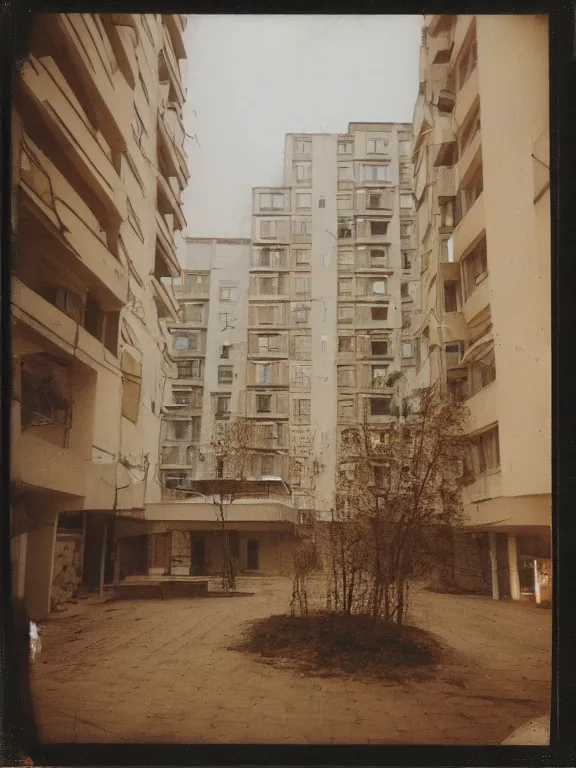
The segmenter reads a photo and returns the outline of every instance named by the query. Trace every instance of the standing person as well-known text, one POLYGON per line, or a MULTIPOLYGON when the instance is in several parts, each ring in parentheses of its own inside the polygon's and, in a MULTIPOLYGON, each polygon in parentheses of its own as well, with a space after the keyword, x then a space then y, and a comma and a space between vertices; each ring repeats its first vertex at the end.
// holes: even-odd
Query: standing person
POLYGON ((6 675, 10 684, 5 688, 7 694, 4 698, 6 721, 11 737, 12 743, 23 752, 26 758, 33 757, 39 745, 39 739, 35 712, 31 688, 30 673, 30 620, 24 600, 15 597, 12 602, 12 646, 6 675))

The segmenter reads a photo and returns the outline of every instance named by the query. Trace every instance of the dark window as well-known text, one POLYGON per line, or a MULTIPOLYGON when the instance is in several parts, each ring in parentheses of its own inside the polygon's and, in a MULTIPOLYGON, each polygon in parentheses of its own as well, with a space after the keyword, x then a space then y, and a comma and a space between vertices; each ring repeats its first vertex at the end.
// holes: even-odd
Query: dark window
POLYGON ((454 282, 448 282, 444 284, 444 308, 446 312, 456 312, 458 308, 457 295, 457 284, 454 282))
POLYGON ((256 400, 256 408, 257 412, 261 413, 266 412, 271 412, 271 395, 257 395, 256 400))
POLYGON ((222 345, 221 348, 220 357, 223 359, 229 359, 230 345, 222 345))
POLYGON ((319 200, 319 208, 325 208, 325 198, 323 197, 322 196, 319 200))
POLYGON ((102 336, 103 323, 104 315, 99 305, 89 292, 87 294, 84 315, 84 328, 89 334, 100 340, 102 336))
POLYGON ((390 415, 390 398, 370 398, 370 411, 371 415, 390 415))
POLYGON ((388 341, 371 341, 371 352, 373 356, 386 356, 388 353, 388 341))
POLYGON ((386 235, 388 228, 388 222, 382 221, 370 221, 370 231, 371 235, 386 235))
POLYGON ((388 307, 371 307, 371 316, 372 320, 388 320, 388 307))

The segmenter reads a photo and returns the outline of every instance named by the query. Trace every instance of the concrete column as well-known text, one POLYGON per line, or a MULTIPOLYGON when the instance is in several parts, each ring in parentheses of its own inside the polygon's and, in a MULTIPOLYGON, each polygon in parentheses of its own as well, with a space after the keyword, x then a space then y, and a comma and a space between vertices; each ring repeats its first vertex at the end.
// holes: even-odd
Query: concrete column
POLYGON ((24 595, 28 611, 32 620, 38 620, 44 618, 51 610, 51 593, 55 546, 57 523, 57 513, 39 516, 35 521, 35 525, 28 533, 28 548, 26 560, 26 579, 24 595))
POLYGON ((498 568, 498 562, 496 540, 496 533, 490 532, 489 536, 490 558, 491 566, 492 589, 493 599, 498 600, 500 599, 500 590, 498 568))
POLYGON ((510 592, 512 600, 520 600, 521 596, 517 550, 517 543, 516 536, 509 534, 508 537, 508 559, 510 579, 510 592))

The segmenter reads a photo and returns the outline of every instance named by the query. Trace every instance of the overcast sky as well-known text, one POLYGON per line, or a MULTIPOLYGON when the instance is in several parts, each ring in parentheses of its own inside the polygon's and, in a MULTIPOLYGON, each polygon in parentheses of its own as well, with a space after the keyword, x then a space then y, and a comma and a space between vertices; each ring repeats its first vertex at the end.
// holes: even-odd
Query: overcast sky
POLYGON ((189 16, 185 36, 188 58, 186 63, 187 102, 184 109, 185 130, 198 140, 186 139, 191 178, 183 199, 188 228, 184 234, 196 237, 250 237, 251 187, 282 184, 284 134, 296 132, 345 133, 349 121, 411 122, 417 93, 421 16, 215 15, 189 16))

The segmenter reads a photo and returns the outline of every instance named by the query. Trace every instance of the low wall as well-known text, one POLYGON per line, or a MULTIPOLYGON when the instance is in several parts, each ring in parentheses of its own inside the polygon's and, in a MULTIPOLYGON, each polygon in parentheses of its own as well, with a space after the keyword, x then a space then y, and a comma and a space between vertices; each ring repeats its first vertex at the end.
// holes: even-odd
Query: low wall
POLYGON ((115 583, 111 590, 111 600, 129 599, 133 600, 148 599, 163 600, 177 598, 194 598, 208 595, 208 579, 186 579, 174 580, 164 579, 160 580, 153 580, 115 583))

